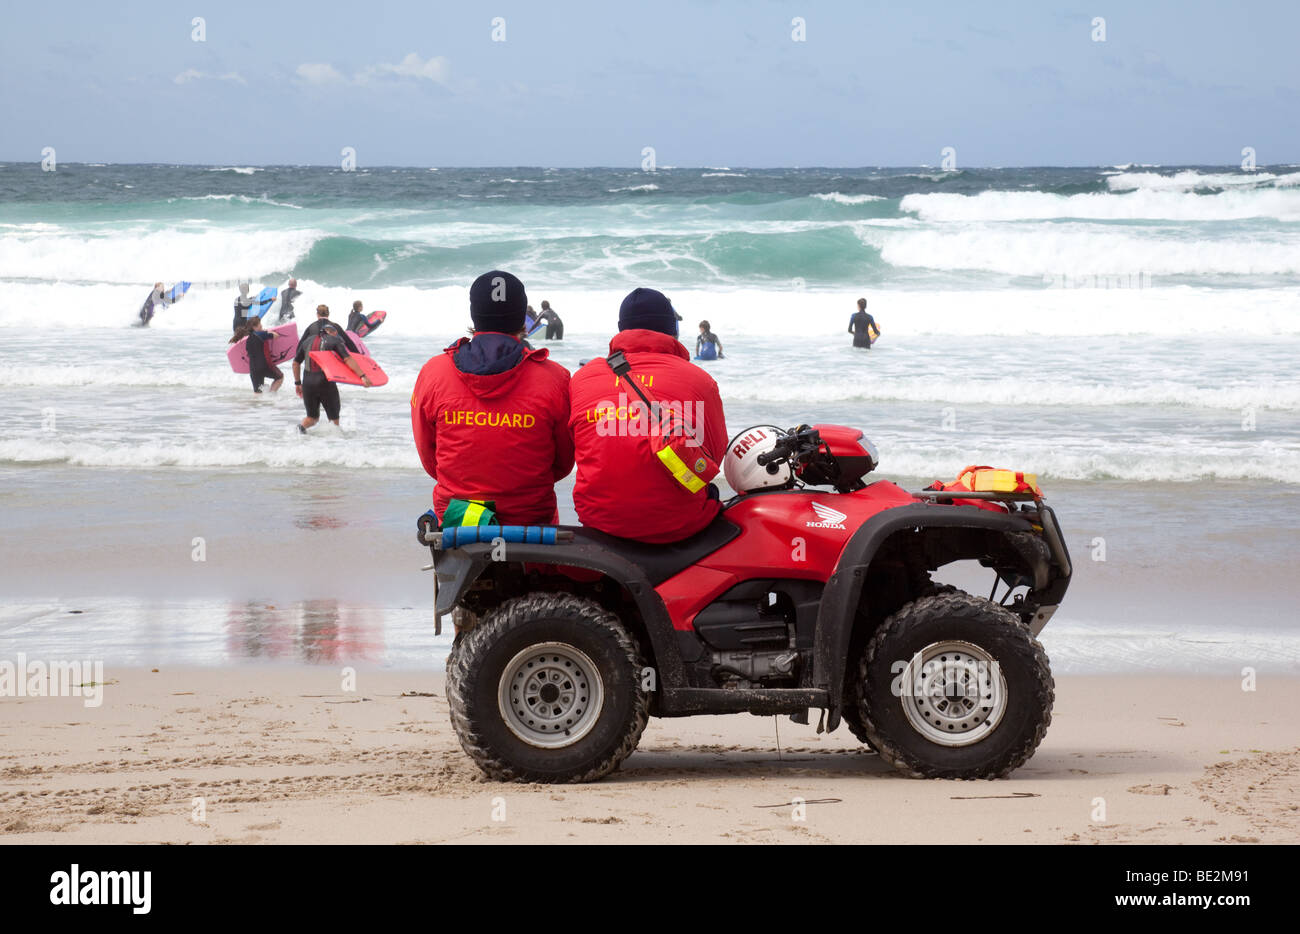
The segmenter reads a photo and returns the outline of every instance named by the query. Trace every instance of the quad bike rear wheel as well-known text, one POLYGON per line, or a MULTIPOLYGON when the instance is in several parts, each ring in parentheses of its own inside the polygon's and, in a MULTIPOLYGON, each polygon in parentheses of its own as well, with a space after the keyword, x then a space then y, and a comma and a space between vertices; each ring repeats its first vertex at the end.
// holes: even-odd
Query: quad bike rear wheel
POLYGON ((869 741, 883 759, 913 777, 971 779, 1004 777, 1031 757, 1049 726, 1055 688, 1045 652, 1016 615, 990 601, 960 592, 945 592, 912 601, 888 618, 869 640, 858 664, 853 692, 858 700, 857 714, 869 741))
POLYGON ((502 781, 581 782, 596 780, 613 771, 634 750, 648 720, 649 697, 641 687, 642 664, 637 645, 617 617, 593 601, 560 593, 536 593, 504 602, 470 630, 459 634, 448 666, 446 691, 452 722, 464 750, 489 777, 502 781))

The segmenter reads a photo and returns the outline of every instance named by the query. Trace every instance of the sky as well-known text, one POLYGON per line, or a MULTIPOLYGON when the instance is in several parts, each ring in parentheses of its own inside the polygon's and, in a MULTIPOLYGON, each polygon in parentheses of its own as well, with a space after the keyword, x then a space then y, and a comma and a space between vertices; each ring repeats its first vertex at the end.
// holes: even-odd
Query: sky
POLYGON ((404 2, 320 0, 310 3, 251 2, 8 3, 0 35, 0 161, 39 161, 44 147, 54 147, 60 162, 172 162, 222 165, 339 164, 347 146, 361 166, 640 166, 647 146, 660 166, 820 166, 937 165, 951 146, 958 166, 1238 164, 1249 146, 1260 165, 1300 162, 1300 3, 1089 1, 1079 4, 795 0, 791 2, 404 2))

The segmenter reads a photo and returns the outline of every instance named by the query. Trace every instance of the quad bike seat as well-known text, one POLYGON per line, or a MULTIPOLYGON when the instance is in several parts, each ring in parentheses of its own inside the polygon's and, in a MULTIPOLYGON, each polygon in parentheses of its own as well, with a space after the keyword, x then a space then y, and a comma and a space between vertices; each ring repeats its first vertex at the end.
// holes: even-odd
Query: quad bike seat
POLYGON ((594 529, 580 526, 561 526, 574 533, 574 543, 595 545, 612 552, 643 569, 652 586, 657 586, 736 538, 740 533, 740 528, 720 515, 701 531, 680 541, 664 544, 650 544, 607 534, 594 529))

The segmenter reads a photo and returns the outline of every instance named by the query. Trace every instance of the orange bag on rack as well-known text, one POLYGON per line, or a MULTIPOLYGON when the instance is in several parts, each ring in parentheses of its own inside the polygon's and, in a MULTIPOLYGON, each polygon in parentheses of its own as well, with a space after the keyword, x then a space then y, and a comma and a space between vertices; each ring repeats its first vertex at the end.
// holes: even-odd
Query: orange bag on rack
MULTIPOLYGON (((1043 495, 1037 483, 1036 474, 984 466, 969 466, 963 469, 955 481, 948 483, 937 481, 926 488, 933 491, 1000 492, 1031 492, 1037 496, 1043 495)), ((991 511, 1007 512, 1009 508, 1005 504, 994 501, 953 499, 952 503, 956 505, 971 505, 991 511)))

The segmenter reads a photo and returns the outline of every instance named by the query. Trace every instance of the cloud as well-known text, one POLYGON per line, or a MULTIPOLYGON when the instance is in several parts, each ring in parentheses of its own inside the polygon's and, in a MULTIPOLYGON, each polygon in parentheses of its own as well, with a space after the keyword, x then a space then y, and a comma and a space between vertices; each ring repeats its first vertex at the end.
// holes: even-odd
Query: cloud
POLYGON ((324 63, 305 63, 297 66, 296 74, 299 79, 308 84, 321 85, 342 82, 346 80, 332 65, 324 63))
POLYGON ((191 68, 184 71, 174 77, 173 82, 178 85, 187 83, 196 80, 212 80, 229 81, 244 85, 248 82, 239 74, 234 72, 218 75, 205 73, 191 68))
POLYGON ((393 64, 384 63, 368 66, 356 77, 359 84, 376 76, 392 75, 429 80, 442 84, 446 83, 449 69, 448 62, 444 57, 436 56, 422 61, 416 53, 410 52, 399 63, 393 64))
POLYGON ((323 85, 341 83, 364 85, 381 78, 404 78, 432 81, 439 84, 446 84, 449 77, 449 61, 440 55, 425 60, 412 51, 397 63, 380 63, 365 66, 349 78, 329 63, 306 63, 298 65, 295 71, 297 80, 308 85, 323 85))

